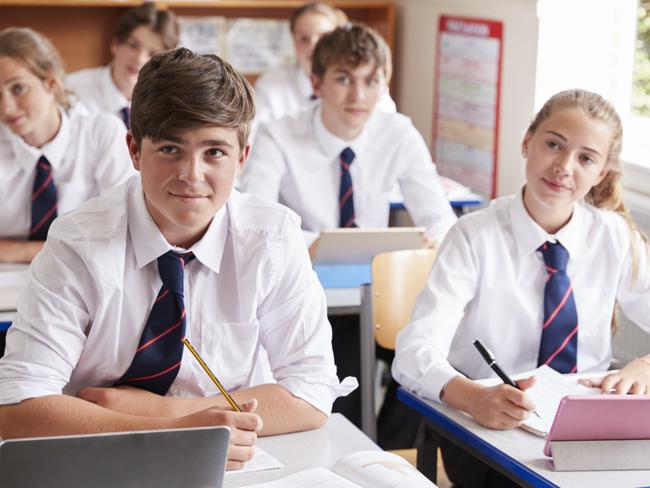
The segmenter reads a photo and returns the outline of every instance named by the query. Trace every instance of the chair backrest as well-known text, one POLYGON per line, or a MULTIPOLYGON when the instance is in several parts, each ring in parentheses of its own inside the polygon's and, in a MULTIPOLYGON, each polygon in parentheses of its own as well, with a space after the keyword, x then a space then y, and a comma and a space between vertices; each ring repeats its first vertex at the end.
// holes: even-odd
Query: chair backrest
POLYGON ((378 254, 372 261, 372 303, 373 319, 376 340, 379 345, 388 349, 395 349, 396 334, 409 322, 415 299, 426 283, 427 278, 436 256, 436 251, 431 249, 398 250, 397 251, 378 254))

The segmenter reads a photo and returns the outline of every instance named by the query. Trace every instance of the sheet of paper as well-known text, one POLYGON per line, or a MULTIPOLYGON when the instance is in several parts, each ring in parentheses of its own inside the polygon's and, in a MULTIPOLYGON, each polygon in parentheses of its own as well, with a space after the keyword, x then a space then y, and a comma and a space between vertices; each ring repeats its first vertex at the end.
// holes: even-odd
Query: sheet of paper
POLYGON ((29 270, 29 265, 23 264, 5 263, 7 264, 0 264, 0 287, 22 287, 27 284, 29 276, 28 272, 29 270))
POLYGON ((284 466, 279 460, 262 449, 258 447, 255 448, 255 453, 252 459, 246 463, 242 469, 236 470, 226 471, 226 475, 235 475, 245 473, 283 468, 284 466))
POLYGON ((15 311, 18 298, 20 293, 20 289, 15 287, 0 287, 0 311, 15 311))
POLYGON ((274 481, 259 484, 249 485, 248 488, 360 488, 358 485, 343 478, 329 470, 324 468, 312 468, 314 469, 305 470, 274 481))
POLYGON ((224 51, 224 47, 227 25, 225 17, 211 16, 200 17, 194 16, 179 16, 178 20, 180 28, 180 35, 179 46, 185 47, 199 54, 214 54, 222 56, 224 51))
POLYGON ((294 57, 294 50, 288 20, 239 18, 234 20, 230 20, 228 24, 227 43, 227 51, 226 56, 230 63, 239 71, 246 74, 257 74, 273 68, 291 63, 294 57))

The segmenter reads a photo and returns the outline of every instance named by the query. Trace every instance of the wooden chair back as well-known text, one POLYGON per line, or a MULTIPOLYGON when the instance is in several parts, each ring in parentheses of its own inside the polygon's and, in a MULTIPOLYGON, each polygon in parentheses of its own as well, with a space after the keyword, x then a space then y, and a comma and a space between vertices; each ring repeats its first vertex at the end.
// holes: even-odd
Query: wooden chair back
POLYGON ((372 261, 372 310, 376 342, 382 347, 393 350, 395 346, 396 335, 410 321, 412 310, 416 297, 425 285, 436 255, 436 251, 431 249, 416 249, 412 250, 403 250, 379 254, 372 261))

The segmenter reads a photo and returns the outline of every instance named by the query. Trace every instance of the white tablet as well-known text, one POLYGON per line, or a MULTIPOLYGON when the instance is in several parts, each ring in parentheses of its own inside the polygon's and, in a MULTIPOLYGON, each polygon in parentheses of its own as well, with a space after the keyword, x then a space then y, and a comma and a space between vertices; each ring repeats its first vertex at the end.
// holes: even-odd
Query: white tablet
POLYGON ((425 231, 425 227, 393 227, 380 229, 354 228, 327 229, 322 231, 313 264, 370 264, 373 258, 379 253, 407 249, 417 249, 422 248, 425 231))

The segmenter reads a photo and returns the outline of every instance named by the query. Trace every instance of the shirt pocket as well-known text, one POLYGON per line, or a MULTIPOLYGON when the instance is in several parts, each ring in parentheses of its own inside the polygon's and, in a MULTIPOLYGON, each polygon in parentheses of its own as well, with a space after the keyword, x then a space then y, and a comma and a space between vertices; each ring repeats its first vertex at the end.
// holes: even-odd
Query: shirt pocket
MULTIPOLYGON (((203 324, 201 328, 201 339, 200 352, 202 357, 222 384, 228 390, 237 389, 244 386, 254 364, 258 345, 259 331, 259 325, 255 323, 209 322, 203 324)), ((200 371, 199 377, 202 390, 208 394, 220 394, 219 390, 204 372, 200 371)), ((194 368, 202 368, 197 363, 194 368)))
POLYGON ((364 194, 360 202, 359 215, 357 215, 357 220, 363 227, 372 228, 382 228, 388 226, 390 206, 390 196, 391 192, 387 190, 383 190, 364 194))
POLYGON ((578 332, 578 372, 587 371, 606 370, 611 360, 611 321, 606 321, 601 319, 596 322, 591 323, 586 326, 584 322, 580 324, 578 332))

